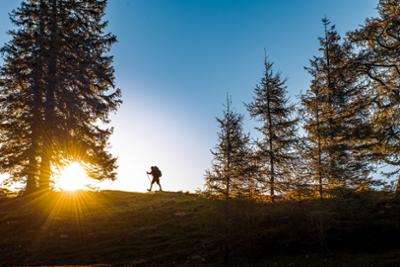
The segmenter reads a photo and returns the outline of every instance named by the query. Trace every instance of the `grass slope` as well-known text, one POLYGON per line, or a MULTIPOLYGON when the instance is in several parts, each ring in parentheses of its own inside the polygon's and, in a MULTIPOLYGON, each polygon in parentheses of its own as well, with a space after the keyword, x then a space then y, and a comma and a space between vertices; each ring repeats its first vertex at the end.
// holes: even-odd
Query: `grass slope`
POLYGON ((243 201, 228 202, 207 199, 195 194, 175 193, 133 193, 113 191, 97 192, 61 193, 54 192, 36 197, 32 196, 0 200, 0 265, 47 265, 104 264, 138 266, 219 266, 226 259, 235 266, 400 266, 400 209, 398 205, 369 195, 356 195, 349 199, 317 201, 283 202, 274 205, 243 201))

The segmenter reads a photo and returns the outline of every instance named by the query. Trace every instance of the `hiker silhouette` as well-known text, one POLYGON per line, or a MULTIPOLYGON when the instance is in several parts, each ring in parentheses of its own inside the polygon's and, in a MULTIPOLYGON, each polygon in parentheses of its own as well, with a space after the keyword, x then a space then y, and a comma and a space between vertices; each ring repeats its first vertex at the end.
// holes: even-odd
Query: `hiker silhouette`
POLYGON ((152 175, 153 178, 151 182, 150 187, 148 190, 149 192, 152 191, 153 184, 156 183, 157 183, 159 187, 159 191, 162 191, 162 188, 160 182, 160 178, 162 175, 161 170, 156 166, 151 166, 151 171, 145 173, 152 175))

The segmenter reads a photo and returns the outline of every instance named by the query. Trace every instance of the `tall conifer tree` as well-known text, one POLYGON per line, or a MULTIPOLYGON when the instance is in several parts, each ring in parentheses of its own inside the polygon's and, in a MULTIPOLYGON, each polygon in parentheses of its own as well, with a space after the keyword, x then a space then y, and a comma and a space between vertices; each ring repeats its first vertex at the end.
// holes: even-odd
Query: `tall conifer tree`
POLYGON ((107 25, 103 20, 106 0, 79 0, 75 1, 59 0, 26 0, 17 11, 12 14, 12 20, 19 30, 11 32, 12 40, 1 49, 5 55, 5 63, 2 69, 1 83, 2 101, 1 117, 3 122, 10 123, 1 129, 3 136, 10 136, 2 141, 2 148, 12 152, 3 153, 2 171, 11 173, 18 180, 28 177, 27 188, 39 186, 43 190, 49 190, 53 165, 61 165, 70 160, 82 161, 87 169, 90 176, 98 179, 115 178, 116 160, 107 150, 108 140, 112 130, 100 126, 108 123, 108 114, 117 108, 120 102, 120 90, 114 90, 114 73, 112 65, 112 57, 108 55, 110 47, 116 40, 114 36, 103 31, 107 25), (10 103, 12 97, 19 98, 20 102, 10 103), (25 124, 18 131, 13 128, 18 124, 25 124), (8 106, 18 104, 18 108, 7 108, 8 106), (18 151, 28 151, 23 155, 18 151), (27 138, 24 142, 20 139, 27 138))
POLYGON ((383 162, 391 166, 392 170, 388 175, 397 176, 397 185, 396 194, 400 199, 400 92, 400 67, 399 63, 400 51, 400 0, 380 0, 378 6, 378 17, 367 19, 365 23, 360 29, 349 33, 349 37, 353 43, 358 48, 357 63, 361 72, 359 78, 363 78, 370 86, 372 103, 370 107, 373 118, 374 128, 377 139, 373 150, 375 160, 383 162))
POLYGON ((256 129, 262 134, 261 140, 257 141, 257 153, 262 166, 261 172, 264 179, 264 183, 269 189, 271 199, 274 200, 276 192, 283 193, 289 184, 289 180, 294 176, 293 169, 293 162, 296 158, 295 153, 295 145, 297 141, 296 130, 297 119, 293 118, 294 106, 290 104, 286 95, 286 80, 282 79, 279 73, 274 73, 273 69, 273 65, 266 57, 264 63, 265 71, 260 83, 255 87, 253 101, 247 105, 251 117, 261 122, 261 126, 256 129))
POLYGON ((310 61, 311 66, 307 69, 313 78, 310 89, 301 98, 306 111, 306 122, 305 126, 308 136, 308 155, 311 160, 309 163, 318 186, 319 197, 323 197, 323 184, 331 188, 339 186, 354 187, 362 185, 368 181, 368 175, 370 167, 365 151, 368 146, 368 133, 370 133, 370 126, 368 122, 368 106, 369 100, 365 85, 357 80, 357 76, 353 69, 353 55, 351 45, 347 42, 341 44, 339 36, 334 26, 324 17, 323 22, 325 33, 324 37, 320 38, 320 50, 323 55, 310 61))
POLYGON ((0 113, 1 129, 0 164, 2 173, 10 173, 10 182, 21 181, 26 182, 26 191, 35 191, 38 186, 39 167, 41 146, 42 115, 45 72, 45 23, 43 19, 46 11, 43 1, 27 1, 22 3, 20 8, 12 12, 11 20, 18 28, 9 32, 11 39, 1 50, 4 57, 4 64, 1 69, 0 90, 0 113))
POLYGON ((228 95, 224 113, 222 118, 217 118, 220 130, 218 134, 218 143, 214 149, 210 151, 214 157, 211 170, 207 170, 205 175, 206 181, 206 190, 213 195, 221 195, 228 199, 234 196, 240 196, 246 193, 243 189, 249 187, 248 181, 252 178, 248 176, 250 168, 249 155, 250 157, 249 136, 245 134, 242 127, 243 121, 243 117, 231 109, 231 101, 228 95))

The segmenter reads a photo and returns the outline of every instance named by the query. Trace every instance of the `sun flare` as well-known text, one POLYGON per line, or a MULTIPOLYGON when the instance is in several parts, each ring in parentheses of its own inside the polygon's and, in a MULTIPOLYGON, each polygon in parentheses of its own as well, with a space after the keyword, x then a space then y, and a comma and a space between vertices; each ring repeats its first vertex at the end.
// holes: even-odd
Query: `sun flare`
POLYGON ((90 183, 90 180, 86 172, 80 163, 75 162, 65 167, 60 171, 60 175, 55 180, 55 186, 56 190, 65 191, 74 191, 86 189, 90 183))

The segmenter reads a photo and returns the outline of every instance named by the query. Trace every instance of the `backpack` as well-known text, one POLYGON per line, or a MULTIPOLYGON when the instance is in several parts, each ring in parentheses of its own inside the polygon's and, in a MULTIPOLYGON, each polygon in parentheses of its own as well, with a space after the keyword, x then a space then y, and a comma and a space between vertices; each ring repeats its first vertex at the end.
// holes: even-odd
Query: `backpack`
POLYGON ((162 173, 160 169, 156 166, 154 166, 153 173, 155 177, 161 177, 162 175, 162 173))

